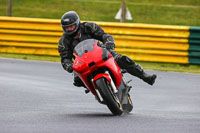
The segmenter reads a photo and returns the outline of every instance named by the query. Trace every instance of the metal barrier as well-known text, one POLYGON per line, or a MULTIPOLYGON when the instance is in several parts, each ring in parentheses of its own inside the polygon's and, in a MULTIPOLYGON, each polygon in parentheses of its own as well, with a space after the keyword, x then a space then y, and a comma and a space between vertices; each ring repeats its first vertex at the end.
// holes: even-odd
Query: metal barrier
MULTIPOLYGON (((200 28, 197 27, 181 26, 155 25, 151 24, 127 23, 99 22, 94 22, 101 26, 104 30, 106 32, 110 34, 114 37, 116 44, 116 50, 117 52, 128 56, 137 61, 165 62, 176 63, 181 63, 186 64, 190 63, 195 64, 200 64, 200 42, 200 38, 199 36, 200 32, 200 28), (190 47, 189 43, 193 44, 190 47)), ((41 55, 45 55, 58 56, 57 44, 59 39, 62 34, 62 30, 60 24, 60 20, 54 19, 43 19, 29 18, 7 17, 2 16, 0 19, 0 52, 5 53, 35 54, 41 55)))

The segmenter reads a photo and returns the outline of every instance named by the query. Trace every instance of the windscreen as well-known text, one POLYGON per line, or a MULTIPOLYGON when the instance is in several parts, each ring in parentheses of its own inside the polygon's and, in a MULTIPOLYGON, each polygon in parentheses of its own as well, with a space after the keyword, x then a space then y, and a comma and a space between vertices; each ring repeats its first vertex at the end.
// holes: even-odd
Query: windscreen
POLYGON ((85 40, 81 42, 78 44, 77 45, 74 49, 74 53, 79 54, 77 55, 81 57, 83 54, 88 52, 89 51, 93 51, 94 47, 94 45, 93 44, 99 40, 92 39, 88 39, 86 40, 85 40))

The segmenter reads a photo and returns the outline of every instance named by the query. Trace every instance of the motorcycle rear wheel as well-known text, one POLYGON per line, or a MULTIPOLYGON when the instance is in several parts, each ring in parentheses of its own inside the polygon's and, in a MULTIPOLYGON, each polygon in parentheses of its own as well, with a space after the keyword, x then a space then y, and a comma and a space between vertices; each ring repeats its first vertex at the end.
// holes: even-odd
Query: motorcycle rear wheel
POLYGON ((121 115, 123 113, 123 109, 121 103, 119 101, 117 96, 112 92, 111 91, 108 86, 109 84, 106 83, 106 79, 104 78, 100 78, 96 80, 96 85, 99 91, 99 92, 107 106, 114 116, 115 115, 121 115))

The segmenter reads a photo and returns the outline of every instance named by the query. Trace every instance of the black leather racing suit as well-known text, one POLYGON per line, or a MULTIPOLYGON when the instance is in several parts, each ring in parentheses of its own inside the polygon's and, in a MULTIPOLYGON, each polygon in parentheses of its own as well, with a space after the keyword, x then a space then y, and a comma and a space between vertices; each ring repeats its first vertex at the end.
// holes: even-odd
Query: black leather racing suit
MULTIPOLYGON (((128 70, 127 71, 127 72, 142 79, 146 82, 152 85, 154 83, 156 76, 152 75, 152 76, 145 73, 144 72, 140 65, 136 65, 133 61, 133 60, 126 56, 121 55, 117 53, 114 51, 115 45, 115 44, 114 40, 112 36, 104 32, 102 28, 98 25, 94 23, 90 23, 86 22, 84 23, 80 23, 80 36, 77 38, 65 35, 65 34, 62 35, 59 41, 58 46, 58 50, 60 54, 61 60, 61 61, 63 68, 69 72, 67 68, 68 68, 68 66, 73 64, 72 60, 73 56, 73 51, 76 45, 80 42, 87 39, 95 39, 100 41, 104 44, 105 44, 107 50, 109 50, 112 55, 119 66, 120 68, 128 70)), ((74 79, 74 85, 79 86, 84 86, 82 82, 79 77, 75 76, 74 79)))

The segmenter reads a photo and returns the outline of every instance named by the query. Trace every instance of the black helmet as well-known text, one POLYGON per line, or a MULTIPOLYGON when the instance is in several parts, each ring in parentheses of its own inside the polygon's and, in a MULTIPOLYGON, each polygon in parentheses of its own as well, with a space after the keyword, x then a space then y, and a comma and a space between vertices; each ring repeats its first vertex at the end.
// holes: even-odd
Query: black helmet
POLYGON ((78 32, 80 25, 80 20, 78 14, 74 11, 68 11, 70 12, 66 12, 61 18, 61 23, 64 33, 67 35, 73 36, 76 35, 77 31, 78 32), (75 29, 71 31, 66 31, 66 27, 71 26, 71 25, 75 25, 75 29))

